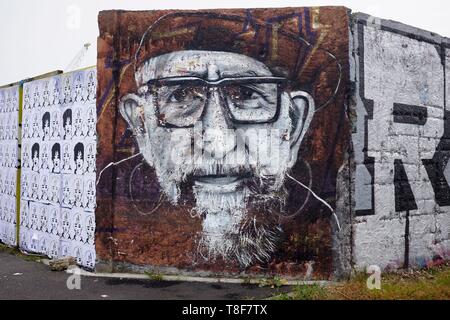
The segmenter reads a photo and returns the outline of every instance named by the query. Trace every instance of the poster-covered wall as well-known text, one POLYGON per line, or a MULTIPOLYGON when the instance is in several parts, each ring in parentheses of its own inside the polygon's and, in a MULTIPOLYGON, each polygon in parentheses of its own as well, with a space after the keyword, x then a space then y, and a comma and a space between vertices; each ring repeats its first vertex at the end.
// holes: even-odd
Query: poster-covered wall
POLYGON ((0 241, 4 243, 12 246, 16 245, 16 232, 17 210, 16 211, 17 201, 16 194, 18 166, 18 131, 19 91, 19 86, 18 85, 0 89, 0 241))
POLYGON ((94 235, 95 231, 95 195, 96 173, 95 165, 96 149, 96 112, 95 103, 96 81, 96 68, 91 68, 24 83, 23 91, 21 199, 20 204, 20 247, 28 251, 45 254, 52 258, 71 256, 76 257, 77 263, 89 268, 94 268, 95 264, 94 235))

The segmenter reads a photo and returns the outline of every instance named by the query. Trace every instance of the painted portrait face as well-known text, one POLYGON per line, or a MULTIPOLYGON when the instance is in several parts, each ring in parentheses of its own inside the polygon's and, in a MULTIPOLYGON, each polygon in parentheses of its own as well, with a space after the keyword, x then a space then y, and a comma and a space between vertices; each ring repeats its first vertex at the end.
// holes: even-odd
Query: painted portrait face
POLYGON ((214 51, 178 51, 149 59, 137 71, 135 75, 139 89, 137 93, 124 96, 121 101, 121 113, 135 134, 139 149, 147 163, 155 169, 159 183, 164 193, 173 204, 178 204, 185 195, 184 190, 192 193, 195 199, 195 211, 202 219, 203 233, 201 243, 206 255, 213 259, 217 257, 232 257, 245 267, 254 261, 267 259, 274 250, 274 242, 279 231, 277 216, 270 213, 270 208, 280 208, 286 197, 283 188, 286 173, 296 163, 299 147, 311 119, 314 102, 306 92, 289 92, 285 78, 275 76, 265 64, 242 54, 214 51))
POLYGON ((87 125, 87 135, 90 136, 94 136, 96 132, 95 112, 95 109, 91 107, 88 110, 87 125))
POLYGON ((33 99, 33 107, 35 108, 40 107, 40 96, 39 87, 37 84, 34 88, 33 99))
POLYGON ((73 228, 74 235, 74 239, 80 241, 81 241, 82 231, 81 217, 80 214, 77 214, 74 219, 74 230, 73 228))
MULTIPOLYGON (((26 196, 30 195, 28 193, 28 174, 22 174, 21 176, 22 182, 22 186, 21 190, 22 196, 28 197, 26 196)), ((2 182, 1 180, 0 182, 2 182)), ((3 183, 2 184, 3 186, 3 183)))
POLYGON ((59 202, 59 181, 58 177, 53 177, 51 181, 51 198, 50 200, 54 202, 59 202))
POLYGON ((42 154, 42 167, 43 169, 47 169, 49 168, 48 161, 48 149, 47 145, 43 145, 42 154))
POLYGON ((64 257, 68 255, 69 247, 67 243, 61 243, 60 246, 60 256, 64 257))
POLYGON ((71 228, 70 224, 69 215, 67 211, 64 211, 62 221, 62 236, 65 238, 70 238, 70 237, 69 233, 71 228))
POLYGON ((1 214, 2 220, 5 220, 6 215, 8 212, 8 207, 6 202, 4 202, 2 208, 1 206, 2 211, 1 214))
POLYGON ((31 97, 30 86, 24 86, 24 95, 23 100, 24 98, 24 103, 23 107, 24 109, 28 109, 32 106, 30 106, 31 102, 31 97))
POLYGON ((86 218, 85 229, 86 234, 85 238, 85 242, 91 244, 95 243, 94 242, 95 234, 95 220, 93 216, 89 216, 86 218))
POLYGON ((11 98, 11 94, 10 92, 6 92, 6 101, 5 99, 6 103, 6 106, 5 111, 8 112, 10 111, 11 98))
POLYGON ((77 206, 81 206, 82 202, 82 188, 81 181, 78 179, 75 180, 74 197, 74 201, 77 206))
POLYGON ((59 103, 60 95, 60 81, 57 77, 54 82, 52 94, 52 105, 58 104, 59 103))
POLYGON ((86 159, 86 171, 91 173, 95 171, 96 162, 95 155, 95 145, 93 144, 89 144, 87 148, 86 159))
POLYGON ((76 168, 77 172, 82 172, 84 160, 83 161, 83 156, 82 151, 78 151, 76 157, 76 168))
POLYGON ((59 119, 60 114, 58 111, 54 111, 51 118, 52 120, 52 124, 51 128, 52 128, 51 132, 51 136, 55 138, 60 136, 59 132, 60 128, 59 129, 60 124, 59 119))
POLYGON ((39 126, 38 116, 39 115, 35 114, 33 120, 32 127, 33 125, 33 137, 40 137, 39 126))
POLYGON ((47 241, 45 237, 41 238, 41 239, 39 243, 39 251, 43 253, 46 253, 47 251, 47 241))
POLYGON ((9 145, 5 146, 4 151, 4 163, 6 167, 9 167, 10 165, 10 159, 9 150, 9 146, 7 146, 9 145))
POLYGON ((70 146, 66 145, 64 147, 63 158, 64 166, 67 170, 70 166, 70 154, 69 147, 70 146))
POLYGON ((11 137, 12 139, 16 139, 18 137, 17 126, 18 125, 17 120, 17 116, 12 116, 11 123, 11 137))
POLYGON ((64 82, 64 84, 63 93, 64 97, 63 101, 66 103, 71 102, 71 86, 69 77, 67 77, 64 82))
POLYGON ((44 128, 43 126, 44 136, 49 136, 50 132, 50 124, 48 119, 47 118, 44 122, 44 128))
POLYGON ((11 120, 11 115, 8 115, 5 126, 4 125, 5 130, 3 136, 6 139, 10 139, 11 137, 11 132, 10 128, 11 120))
POLYGON ((38 251, 38 244, 39 244, 37 239, 31 236, 30 239, 31 237, 29 244, 30 242, 30 250, 36 252, 38 251))
POLYGON ((41 186, 41 199, 46 200, 48 199, 48 190, 47 177, 45 176, 42 177, 41 186))
POLYGON ((96 204, 95 190, 95 186, 94 181, 89 181, 87 184, 87 190, 85 190, 86 196, 86 207, 90 209, 94 209, 96 204))
POLYGON ((87 251, 89 252, 85 253, 85 259, 84 263, 86 266, 87 267, 93 269, 95 264, 94 255, 95 254, 91 251, 87 251))
POLYGON ((51 213, 51 227, 50 229, 51 233, 55 235, 58 234, 58 230, 59 220, 57 209, 53 207, 51 213))
POLYGON ((82 94, 83 88, 83 83, 81 75, 78 75, 75 80, 75 94, 74 101, 79 101, 83 100, 82 94))
POLYGON ((24 113, 23 117, 22 128, 23 126, 22 136, 26 138, 28 138, 30 137, 29 132, 29 117, 27 113, 24 113))
POLYGON ((82 258, 81 249, 80 247, 76 247, 74 251, 77 263, 78 264, 82 264, 82 258))
POLYGON ((54 170, 58 170, 59 172, 60 164, 60 158, 59 151, 55 151, 54 154, 53 161, 54 171, 57 172, 54 170))
POLYGON ((78 108, 75 110, 74 121, 74 134, 77 136, 81 136, 83 132, 82 119, 81 110, 82 109, 78 108))
POLYGON ((70 117, 67 117, 64 124, 64 128, 66 137, 71 137, 72 133, 72 121, 70 117))
POLYGON ((93 72, 91 72, 88 77, 87 90, 88 93, 87 98, 88 101, 91 100, 95 98, 96 90, 96 80, 95 76, 93 72))
POLYGON ((29 145, 26 143, 24 143, 22 149, 23 150, 22 155, 23 153, 22 160, 22 164, 24 168, 28 168, 29 166, 29 150, 28 152, 29 145))
POLYGON ((37 228, 38 218, 38 213, 37 208, 36 206, 32 206, 31 209, 31 225, 33 228, 37 228))
POLYGON ((43 106, 48 106, 49 104, 50 92, 49 85, 49 81, 45 81, 43 88, 43 98, 42 96, 43 102, 43 106))
POLYGON ((12 104, 11 111, 18 111, 19 109, 18 107, 19 95, 17 91, 12 91, 12 104))
POLYGON ((4 209, 3 216, 3 220, 9 223, 12 222, 15 213, 15 209, 14 202, 10 201, 9 202, 7 206, 6 211, 4 209))
POLYGON ((32 189, 32 197, 37 198, 38 192, 38 176, 36 173, 34 176, 33 174, 32 189))
POLYGON ((22 208, 21 213, 20 225, 23 226, 28 226, 29 215, 29 211, 28 206, 24 205, 22 208))
POLYGON ((4 220, 2 221, 6 220, 5 217, 5 213, 6 213, 3 207, 0 206, 0 220, 4 220))
POLYGON ((9 173, 7 173, 4 181, 5 185, 4 188, 4 192, 9 195, 11 194, 11 189, 10 184, 11 186, 11 180, 10 182, 11 178, 9 173))
POLYGON ((33 167, 36 171, 38 167, 39 169, 39 153, 36 149, 36 151, 34 151, 33 156, 33 167))
POLYGON ((69 181, 66 180, 64 183, 63 190, 63 203, 67 205, 71 204, 70 203, 70 190, 69 181))
POLYGON ((17 149, 15 145, 12 145, 11 148, 11 155, 10 153, 11 161, 11 167, 15 167, 15 165, 17 161, 17 149))
POLYGON ((58 246, 56 242, 57 241, 53 241, 50 246, 49 256, 52 258, 56 258, 58 255, 58 246))
POLYGON ((45 231, 46 233, 47 229, 47 224, 48 222, 46 206, 42 206, 41 208, 40 219, 40 230, 45 231))
POLYGON ((2 193, 6 194, 10 191, 8 190, 9 188, 9 182, 8 180, 9 178, 7 173, 4 173, 3 180, 3 185, 1 186, 2 192, 2 193))
POLYGON ((13 201, 10 202, 9 213, 8 222, 12 222, 14 221, 15 223, 15 218, 16 212, 15 207, 16 209, 15 205, 15 202, 13 201))

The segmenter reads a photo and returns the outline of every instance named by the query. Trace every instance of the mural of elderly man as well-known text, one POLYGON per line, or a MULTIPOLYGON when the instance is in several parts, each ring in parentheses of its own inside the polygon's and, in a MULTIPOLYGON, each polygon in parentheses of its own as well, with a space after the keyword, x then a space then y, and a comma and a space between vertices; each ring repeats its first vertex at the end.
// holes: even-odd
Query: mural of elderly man
MULTIPOLYGON (((286 233, 283 217, 298 215, 311 194, 311 168, 299 154, 311 125, 314 113, 328 106, 338 92, 341 66, 332 53, 314 45, 287 26, 274 31, 273 25, 256 18, 249 18, 250 11, 241 11, 237 14, 209 12, 174 12, 163 15, 147 24, 130 54, 133 73, 133 84, 124 85, 120 91, 119 110, 137 146, 142 162, 131 170, 129 181, 129 196, 137 211, 143 213, 133 195, 133 182, 145 166, 152 169, 162 196, 147 214, 158 215, 161 207, 187 208, 185 215, 200 222, 197 234, 193 235, 193 255, 208 265, 222 264, 244 268, 272 261, 283 245, 286 233), (305 70, 306 62, 310 64, 314 58, 334 71, 333 81, 323 83, 329 88, 318 98, 315 89, 302 78, 311 78, 311 72, 317 72, 316 76, 325 77, 327 73, 320 68, 305 70), (267 38, 268 34, 277 39, 276 48, 267 38), (294 189, 298 199, 292 199, 294 189)), ((97 130, 102 131, 101 120, 97 130)))

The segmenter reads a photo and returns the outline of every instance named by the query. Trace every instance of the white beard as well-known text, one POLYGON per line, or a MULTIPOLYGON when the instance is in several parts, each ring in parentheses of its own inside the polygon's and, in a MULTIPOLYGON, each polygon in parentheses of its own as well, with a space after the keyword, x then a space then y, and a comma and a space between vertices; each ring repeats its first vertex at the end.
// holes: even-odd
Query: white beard
MULTIPOLYGON (((209 188, 195 182, 191 189, 195 200, 195 205, 191 212, 191 216, 196 216, 202 219, 202 231, 197 241, 198 255, 205 260, 211 262, 221 259, 226 262, 235 263, 244 268, 257 262, 264 263, 268 261, 276 250, 279 236, 282 231, 278 223, 279 210, 283 208, 286 197, 283 191, 284 174, 273 179, 268 184, 270 190, 258 187, 265 179, 256 177, 252 178, 249 185, 232 188, 226 185, 222 187, 209 188), (249 213, 250 206, 254 212, 258 212, 258 216, 249 213), (275 206, 275 210, 271 209, 275 206)), ((169 170, 159 162, 155 161, 154 167, 163 193, 174 206, 184 202, 181 185, 187 182, 187 178, 199 167, 191 166, 183 172, 181 168, 169 170)), ((213 170, 209 171, 207 166, 202 166, 202 172, 218 173, 213 170)))
MULTIPOLYGON (((207 190, 197 185, 193 187, 196 204, 194 211, 203 218, 198 250, 199 254, 207 261, 215 261, 218 257, 228 262, 236 262, 242 267, 247 267, 256 262, 266 263, 276 249, 276 243, 281 229, 271 213, 257 210, 264 213, 257 217, 249 214, 248 207, 251 192, 248 187, 230 192, 223 192, 207 190), (261 221, 264 216, 270 218, 261 221)), ((278 202, 283 199, 277 199, 275 195, 261 199, 258 195, 254 195, 258 207, 263 208, 268 199, 278 202)))
POLYGON ((201 244, 206 250, 206 258, 214 260, 217 256, 228 257, 233 250, 234 245, 233 235, 238 235, 241 223, 245 216, 248 197, 247 189, 245 189, 229 193, 223 193, 206 191, 201 188, 194 186, 194 194, 196 202, 195 212, 203 218, 202 225, 203 229, 201 237, 201 244))
MULTIPOLYGON (((278 221, 279 210, 283 207, 286 197, 283 187, 287 164, 283 162, 279 164, 277 174, 270 177, 265 177, 265 167, 261 164, 249 164, 248 160, 242 165, 227 164, 225 160, 204 159, 197 161, 195 153, 193 161, 180 162, 174 165, 170 162, 172 150, 176 151, 181 159, 190 152, 191 138, 189 132, 181 132, 176 147, 160 142, 167 141, 164 129, 157 127, 151 129, 152 135, 151 146, 140 149, 145 159, 152 159, 147 163, 154 168, 163 193, 173 205, 177 205, 183 197, 181 185, 187 182, 194 174, 207 175, 227 175, 240 176, 249 172, 253 177, 248 185, 232 188, 228 185, 217 188, 202 187, 205 185, 196 183, 191 187, 196 202, 192 212, 202 219, 202 230, 198 242, 198 253, 206 260, 212 262, 219 258, 227 262, 237 263, 242 267, 247 267, 257 262, 263 263, 268 261, 276 250, 278 237, 281 231, 278 221), (252 211, 257 212, 257 215, 249 213, 250 206, 252 211), (274 204, 276 209, 272 210, 274 204)), ((287 156, 280 159, 288 159, 287 156)))

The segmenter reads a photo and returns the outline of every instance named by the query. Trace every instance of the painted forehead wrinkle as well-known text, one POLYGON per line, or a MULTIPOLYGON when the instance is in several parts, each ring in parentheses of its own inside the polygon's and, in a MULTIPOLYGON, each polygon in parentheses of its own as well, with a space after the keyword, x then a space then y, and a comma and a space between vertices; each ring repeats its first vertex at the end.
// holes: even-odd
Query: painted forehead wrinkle
POLYGON ((149 59, 138 71, 136 77, 139 83, 144 83, 149 80, 174 76, 191 76, 206 77, 209 68, 214 65, 221 77, 256 76, 271 76, 272 74, 267 66, 261 62, 241 54, 230 53, 226 52, 190 51, 178 51, 149 59))

